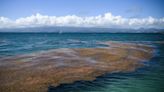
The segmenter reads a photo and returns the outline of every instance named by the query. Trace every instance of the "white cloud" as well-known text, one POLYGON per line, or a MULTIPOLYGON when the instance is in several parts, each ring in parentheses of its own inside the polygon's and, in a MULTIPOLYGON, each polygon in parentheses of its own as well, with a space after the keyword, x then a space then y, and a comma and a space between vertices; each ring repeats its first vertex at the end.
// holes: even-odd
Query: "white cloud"
POLYGON ((164 28, 164 18, 154 18, 150 16, 151 17, 143 18, 125 18, 121 16, 115 16, 110 13, 105 13, 104 15, 92 16, 86 17, 82 17, 74 15, 60 16, 59 17, 55 16, 50 16, 42 15, 38 13, 35 15, 34 15, 27 17, 23 18, 19 18, 15 20, 12 20, 8 18, 2 17, 0 17, 0 28, 14 28, 27 27, 31 27, 48 26, 65 26, 82 27, 104 27, 111 28, 109 27, 126 28, 138 28, 142 27, 147 28, 164 28))

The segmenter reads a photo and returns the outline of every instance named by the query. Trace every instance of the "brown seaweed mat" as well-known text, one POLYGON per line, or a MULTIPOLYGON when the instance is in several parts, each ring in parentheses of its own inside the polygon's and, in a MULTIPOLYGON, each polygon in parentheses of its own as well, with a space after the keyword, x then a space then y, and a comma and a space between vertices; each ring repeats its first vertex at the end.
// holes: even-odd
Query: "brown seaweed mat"
POLYGON ((76 81, 84 80, 87 81, 91 81, 95 79, 97 77, 107 73, 120 72, 129 72, 133 71, 138 68, 144 66, 143 62, 147 62, 153 55, 153 51, 154 51, 153 47, 152 47, 148 45, 131 43, 115 42, 107 41, 109 42, 102 43, 108 45, 108 47, 96 48, 77 48, 73 49, 65 48, 50 50, 42 52, 38 52, 24 55, 20 55, 9 57, 0 58, 0 92, 45 92, 48 90, 48 86, 50 86, 50 85, 55 87, 60 85, 61 84, 72 83, 76 81))

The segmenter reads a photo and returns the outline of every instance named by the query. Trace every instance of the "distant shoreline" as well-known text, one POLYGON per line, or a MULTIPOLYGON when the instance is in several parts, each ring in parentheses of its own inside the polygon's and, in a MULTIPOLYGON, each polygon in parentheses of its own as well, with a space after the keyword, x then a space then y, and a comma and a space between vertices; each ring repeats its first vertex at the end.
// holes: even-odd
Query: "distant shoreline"
POLYGON ((98 28, 94 27, 30 27, 26 28, 0 28, 0 33, 3 32, 27 32, 42 33, 42 32, 45 33, 164 33, 164 29, 150 28, 140 28, 136 29, 130 28, 102 28, 96 27, 98 28))

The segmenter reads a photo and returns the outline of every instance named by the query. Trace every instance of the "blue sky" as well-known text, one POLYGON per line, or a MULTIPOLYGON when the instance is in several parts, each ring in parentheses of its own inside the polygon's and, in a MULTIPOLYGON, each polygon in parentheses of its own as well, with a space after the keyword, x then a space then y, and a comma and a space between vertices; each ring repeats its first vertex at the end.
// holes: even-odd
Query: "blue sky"
POLYGON ((164 5, 164 0, 0 0, 0 28, 27 27, 53 26, 61 26, 82 27, 95 27, 116 28, 160 28, 164 29, 164 11, 163 13, 164 5))
POLYGON ((78 16, 93 16, 106 13, 106 12, 110 12, 114 15, 119 15, 128 18, 141 18, 151 16, 157 18, 159 18, 164 17, 164 11, 163 13, 164 5, 164 0, 0 0, 0 16, 9 17, 7 18, 13 19, 17 19, 17 18, 29 16, 33 14, 39 13, 44 15, 55 16, 73 15, 74 14, 78 16))

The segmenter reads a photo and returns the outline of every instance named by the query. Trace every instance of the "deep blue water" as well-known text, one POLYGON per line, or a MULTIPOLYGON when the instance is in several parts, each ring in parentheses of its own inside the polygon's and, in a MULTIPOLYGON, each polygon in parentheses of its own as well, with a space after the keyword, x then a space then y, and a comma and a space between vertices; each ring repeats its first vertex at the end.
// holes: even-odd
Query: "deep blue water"
POLYGON ((107 74, 99 77, 94 81, 90 82, 82 81, 76 82, 72 84, 65 84, 55 88, 50 86, 49 91, 52 92, 164 92, 164 86, 163 88, 164 82, 164 34, 154 34, 146 33, 144 34, 138 33, 133 34, 129 33, 65 33, 61 34, 53 33, 0 33, 0 58, 3 57, 29 53, 46 50, 52 49, 63 48, 88 48, 101 47, 106 45, 99 44, 99 42, 108 41, 120 41, 133 42, 146 44, 150 44, 156 47, 157 54, 156 52, 156 54, 146 66, 134 72, 129 73, 125 73, 107 74))
POLYGON ((98 43, 98 42, 107 41, 136 41, 150 43, 153 41, 164 41, 164 39, 163 34, 137 34, 113 33, 65 33, 61 34, 55 33, 0 33, 0 56, 5 55, 10 55, 26 53, 43 50, 61 48, 84 48, 99 47, 103 45, 99 44, 98 43))

